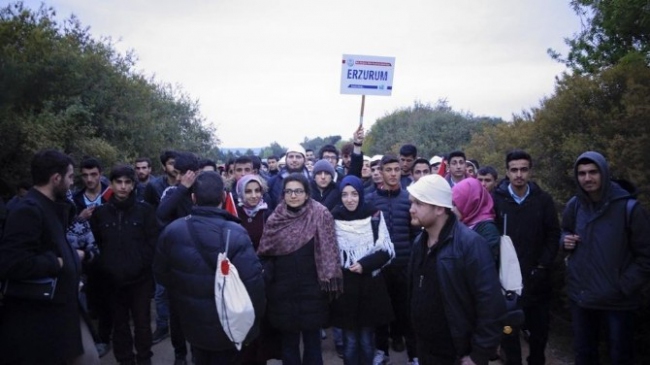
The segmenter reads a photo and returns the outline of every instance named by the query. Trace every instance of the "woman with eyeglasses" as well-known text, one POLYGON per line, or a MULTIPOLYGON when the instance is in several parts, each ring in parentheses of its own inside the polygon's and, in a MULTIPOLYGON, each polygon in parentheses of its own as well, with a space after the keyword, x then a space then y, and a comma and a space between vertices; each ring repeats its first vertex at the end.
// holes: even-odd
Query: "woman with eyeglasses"
POLYGON ((294 173, 283 179, 283 198, 267 221, 258 250, 258 254, 264 264, 267 283, 267 315, 272 325, 282 332, 282 361, 284 365, 322 365, 320 328, 326 327, 329 317, 328 305, 330 297, 334 297, 342 291, 342 277, 333 219, 327 208, 310 198, 310 183, 304 175, 294 173), (300 342, 302 336, 304 352, 300 357, 300 342))

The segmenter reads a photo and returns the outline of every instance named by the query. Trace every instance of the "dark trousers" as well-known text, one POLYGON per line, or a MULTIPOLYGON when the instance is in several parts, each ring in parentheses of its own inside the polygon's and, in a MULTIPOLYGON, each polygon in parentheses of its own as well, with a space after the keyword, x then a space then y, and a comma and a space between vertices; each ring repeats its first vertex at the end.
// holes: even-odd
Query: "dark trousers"
POLYGON ((417 339, 417 355, 418 361, 420 365, 454 365, 457 363, 457 359, 455 355, 447 354, 448 355, 440 354, 436 354, 432 351, 433 347, 431 343, 417 339))
POLYGON ((187 346, 185 337, 181 327, 180 318, 178 311, 170 300, 170 332, 171 342, 174 349, 175 357, 177 359, 185 359, 187 355, 187 346))
POLYGON ((320 329, 311 330, 296 332, 282 332, 282 365, 323 365, 321 345, 320 329), (300 350, 300 341, 302 335, 304 351, 301 361, 300 350))
MULTIPOLYGON (((530 332, 529 341, 529 346, 530 352, 526 362, 530 365, 541 365, 545 364, 545 350, 548 339, 550 316, 550 301, 540 301, 523 308, 525 316, 525 327, 530 332)), ((522 362, 519 329, 515 329, 511 334, 505 335, 502 341, 501 346, 506 356, 506 365, 520 365, 522 362)))
POLYGON ((238 365, 241 363, 240 358, 240 353, 234 349, 230 350, 220 351, 210 351, 202 349, 192 346, 192 353, 194 357, 194 361, 195 365, 238 365))
POLYGON ((113 304, 114 311, 113 316, 113 349, 115 357, 118 362, 132 362, 135 358, 138 362, 152 358, 153 353, 151 352, 152 340, 150 302, 152 291, 153 279, 149 277, 138 282, 121 287, 115 290, 113 304), (133 321, 134 332, 132 337, 130 322, 131 318, 133 321), (133 350, 134 346, 137 354, 134 357, 133 350))
POLYGON ((112 280, 98 269, 94 268, 88 270, 87 281, 85 287, 88 309, 97 319, 97 338, 94 340, 98 343, 111 343, 111 334, 113 330, 113 312, 112 305, 113 301, 112 294, 116 291, 112 286, 112 280))
POLYGON ((599 353, 598 349, 600 332, 602 327, 606 328, 608 346, 611 365, 625 365, 634 363, 634 326, 635 316, 634 311, 597 310, 581 308, 575 303, 571 302, 572 324, 574 339, 575 365, 599 365, 599 353))
POLYGON ((376 348, 387 354, 389 353, 389 337, 394 341, 401 341, 402 337, 404 338, 409 360, 413 359, 416 355, 416 349, 415 338, 410 323, 408 315, 407 282, 407 267, 391 265, 383 269, 382 274, 384 278, 393 309, 395 318, 389 325, 376 327, 376 348))

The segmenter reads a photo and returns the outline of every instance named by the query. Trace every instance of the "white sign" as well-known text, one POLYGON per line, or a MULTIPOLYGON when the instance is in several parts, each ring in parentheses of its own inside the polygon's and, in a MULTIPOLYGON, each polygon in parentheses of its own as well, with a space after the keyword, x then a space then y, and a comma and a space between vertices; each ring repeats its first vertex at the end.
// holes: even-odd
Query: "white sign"
POLYGON ((346 55, 344 54, 342 58, 341 79, 341 94, 347 94, 370 95, 377 95, 390 96, 392 91, 395 57, 389 57, 368 56, 356 55, 346 55))

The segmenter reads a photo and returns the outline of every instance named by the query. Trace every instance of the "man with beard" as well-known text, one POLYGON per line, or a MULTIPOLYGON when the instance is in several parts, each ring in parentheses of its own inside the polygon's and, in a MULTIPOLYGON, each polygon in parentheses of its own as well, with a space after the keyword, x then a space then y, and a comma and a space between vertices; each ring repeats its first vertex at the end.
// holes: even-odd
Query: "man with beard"
POLYGON ((7 289, 25 284, 26 280, 53 278, 57 280, 53 295, 48 299, 35 299, 6 293, 0 316, 0 362, 11 364, 99 364, 99 358, 78 297, 81 268, 84 252, 73 249, 66 240, 66 229, 74 214, 74 207, 65 197, 73 182, 73 162, 67 155, 55 150, 47 150, 36 153, 30 165, 34 186, 20 204, 9 213, 3 239, 0 243, 0 279, 7 280, 7 289))
POLYGON ((137 177, 136 193, 136 197, 137 201, 144 201, 145 192, 146 188, 151 179, 151 171, 152 173, 151 160, 145 157, 140 157, 135 160, 135 170, 137 177))
POLYGON ((97 244, 101 252, 98 269, 106 275, 108 284, 104 289, 108 293, 108 297, 112 304, 114 333, 113 339, 115 359, 121 364, 151 364, 152 333, 150 323, 150 301, 153 285, 152 267, 154 248, 158 233, 154 210, 149 204, 137 201, 134 191, 135 179, 135 170, 127 165, 118 165, 111 171, 110 180, 113 194, 107 203, 96 209, 91 218, 91 226, 97 244), (134 332, 132 336, 129 320, 133 320, 134 332), (133 346, 138 354, 133 354, 133 346))
POLYGON ((305 150, 301 145, 297 144, 288 149, 285 156, 286 166, 276 175, 271 178, 268 183, 269 189, 270 200, 268 203, 270 210, 274 210, 280 200, 283 196, 282 190, 284 178, 292 173, 301 173, 309 180, 310 176, 308 171, 305 166, 305 150))

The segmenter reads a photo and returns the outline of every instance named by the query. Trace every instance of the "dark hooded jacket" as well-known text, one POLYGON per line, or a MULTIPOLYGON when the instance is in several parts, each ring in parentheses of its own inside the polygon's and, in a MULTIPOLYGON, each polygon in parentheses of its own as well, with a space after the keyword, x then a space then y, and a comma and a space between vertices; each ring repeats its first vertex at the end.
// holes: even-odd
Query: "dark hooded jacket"
POLYGON ((507 217, 507 229, 506 233, 512 240, 518 257, 523 279, 524 289, 522 294, 523 304, 526 305, 548 300, 552 291, 550 276, 549 272, 559 249, 557 243, 560 235, 560 231, 557 211, 552 197, 533 182, 529 182, 530 194, 520 205, 513 199, 508 189, 510 182, 507 178, 500 182, 493 195, 496 216, 495 222, 502 235, 504 228, 504 217, 507 217))
POLYGON ((156 249, 153 268, 157 281, 166 287, 169 292, 171 301, 180 314, 180 321, 183 333, 192 345, 205 350, 216 351, 230 350, 235 348, 222 327, 215 303, 214 291, 216 266, 218 254, 224 252, 226 231, 231 230, 227 256, 236 268, 249 295, 255 311, 255 323, 249 332, 245 343, 250 343, 259 332, 259 325, 266 303, 262 267, 246 230, 239 224, 239 220, 226 211, 217 207, 197 206, 192 209, 190 216, 176 220, 167 226, 161 234, 156 249), (195 230, 196 242, 188 226, 188 221, 195 230))
POLYGON ((612 181, 607 163, 603 156, 597 152, 589 151, 579 156, 574 166, 574 175, 578 189, 577 195, 568 203, 562 217, 562 236, 559 244, 563 246, 564 235, 577 234, 581 239, 567 259, 567 292, 570 299, 583 308, 609 310, 627 310, 639 308, 640 302, 640 288, 650 277, 650 221, 644 209, 638 204, 633 205, 633 209, 628 213, 627 202, 635 197, 635 188, 625 181, 612 181), (599 168, 601 179, 602 199, 597 202, 592 201, 580 186, 577 179, 577 170, 578 162, 594 163, 599 168))
POLYGON ((323 191, 320 190, 315 180, 312 178, 310 181, 311 194, 311 198, 315 200, 325 206, 330 212, 336 207, 341 204, 341 192, 336 182, 332 181, 323 191))

